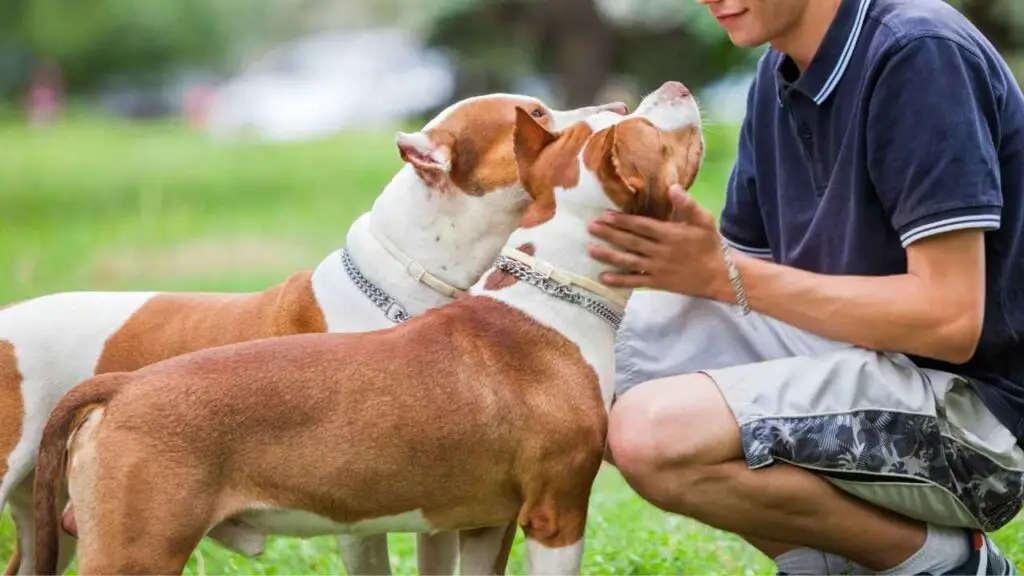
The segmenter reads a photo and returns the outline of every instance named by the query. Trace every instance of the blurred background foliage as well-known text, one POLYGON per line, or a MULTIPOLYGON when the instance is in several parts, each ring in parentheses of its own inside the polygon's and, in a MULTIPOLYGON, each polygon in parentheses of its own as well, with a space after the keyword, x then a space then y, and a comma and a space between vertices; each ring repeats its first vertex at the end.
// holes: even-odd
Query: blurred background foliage
MULTIPOLYGON (((517 78, 533 73, 557 78, 557 92, 567 106, 588 103, 617 81, 650 87, 665 78, 685 78, 690 84, 706 84, 752 63, 758 54, 734 49, 702 7, 689 0, 419 0, 174 0, 3 0, 0 4, 0 98, 17 99, 29 81, 34 65, 44 60, 57 63, 68 95, 88 95, 115 81, 149 86, 183 70, 201 69, 211 74, 230 74, 275 44, 302 35, 342 27, 397 26, 418 31, 432 45, 448 49, 459 61, 458 93, 511 89, 517 78)), ((967 14, 1015 64, 1024 43, 1024 3, 1019 0, 948 0, 967 14)))

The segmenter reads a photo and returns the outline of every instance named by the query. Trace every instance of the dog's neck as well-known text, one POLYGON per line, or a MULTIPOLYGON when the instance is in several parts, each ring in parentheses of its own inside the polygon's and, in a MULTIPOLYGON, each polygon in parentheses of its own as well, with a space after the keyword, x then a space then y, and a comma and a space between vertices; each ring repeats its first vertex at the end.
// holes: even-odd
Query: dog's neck
MULTIPOLYGON (((494 267, 468 291, 472 294, 491 297, 520 310, 545 325, 555 330, 579 346, 581 353, 597 373, 606 407, 610 407, 614 388, 614 343, 617 330, 605 320, 580 306, 558 298, 522 281, 501 288, 489 289, 487 278, 498 270, 494 267)), ((536 258, 558 269, 598 282, 601 274, 614 268, 590 257, 587 248, 590 243, 602 243, 587 232, 588 221, 599 216, 604 209, 615 209, 609 200, 607 205, 573 206, 573 210, 556 210, 553 218, 534 227, 517 229, 511 235, 505 247, 522 250, 531 250, 536 258)), ((614 290, 627 300, 632 291, 627 289, 614 290)), ((608 302, 576 287, 585 294, 602 302, 608 302)))
POLYGON ((517 223, 518 216, 529 197, 516 185, 481 196, 472 196, 453 190, 442 192, 428 187, 409 165, 405 165, 393 178, 375 201, 370 211, 360 216, 352 225, 347 236, 346 245, 361 272, 368 280, 400 302, 411 315, 448 303, 452 298, 415 279, 381 242, 381 237, 408 258, 417 262, 432 274, 447 283, 461 289, 471 286, 488 268, 517 223))

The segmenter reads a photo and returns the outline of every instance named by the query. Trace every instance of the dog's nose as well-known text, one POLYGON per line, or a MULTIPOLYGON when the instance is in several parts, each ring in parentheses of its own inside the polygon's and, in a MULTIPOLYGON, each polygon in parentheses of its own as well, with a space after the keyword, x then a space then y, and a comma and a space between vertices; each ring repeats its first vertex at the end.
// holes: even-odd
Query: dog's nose
POLYGON ((676 81, 668 81, 663 84, 660 91, 667 97, 673 99, 682 99, 691 95, 690 91, 683 83, 676 81))

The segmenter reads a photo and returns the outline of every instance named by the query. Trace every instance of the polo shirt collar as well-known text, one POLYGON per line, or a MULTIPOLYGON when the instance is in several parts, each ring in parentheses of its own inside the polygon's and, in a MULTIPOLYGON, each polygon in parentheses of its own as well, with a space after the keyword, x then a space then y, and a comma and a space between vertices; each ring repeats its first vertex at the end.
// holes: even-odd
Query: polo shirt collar
POLYGON ((864 25, 871 0, 842 0, 835 17, 811 63, 795 82, 790 82, 797 74, 796 65, 786 54, 779 58, 776 68, 776 79, 780 94, 790 89, 797 90, 819 105, 825 101, 837 86, 848 66, 864 25))

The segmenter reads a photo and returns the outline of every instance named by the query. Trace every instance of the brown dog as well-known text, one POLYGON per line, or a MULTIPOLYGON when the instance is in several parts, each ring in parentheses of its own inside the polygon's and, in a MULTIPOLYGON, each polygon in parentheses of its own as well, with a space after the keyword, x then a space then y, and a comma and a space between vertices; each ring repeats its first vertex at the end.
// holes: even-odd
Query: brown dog
POLYGON ((579 572, 590 489, 602 460, 612 386, 614 333, 628 294, 604 288, 594 280, 607 268, 586 256, 585 221, 610 208, 665 219, 671 212, 666 190, 677 181, 687 188, 696 176, 703 150, 697 106, 681 83, 666 83, 628 116, 603 112, 556 135, 519 109, 516 122, 515 151, 521 177, 535 202, 489 274, 460 299, 393 328, 357 335, 323 334, 280 337, 204 350, 154 364, 135 372, 107 374, 87 380, 63 398, 47 420, 35 475, 36 573, 54 573, 58 532, 58 498, 67 454, 67 479, 79 530, 81 573, 180 573, 196 545, 212 528, 242 538, 352 533, 462 531, 462 573, 502 571, 511 521, 525 529, 533 572, 579 572))

